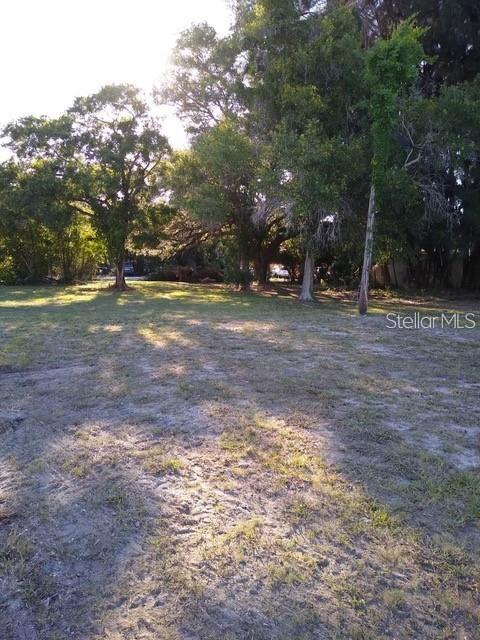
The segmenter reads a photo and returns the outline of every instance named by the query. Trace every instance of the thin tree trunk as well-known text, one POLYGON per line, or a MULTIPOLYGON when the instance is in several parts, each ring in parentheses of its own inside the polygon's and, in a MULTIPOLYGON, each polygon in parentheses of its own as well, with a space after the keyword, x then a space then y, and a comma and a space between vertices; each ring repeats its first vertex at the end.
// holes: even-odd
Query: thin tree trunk
POLYGON ((370 272, 373 248, 373 235, 375 216, 375 188, 373 182, 371 185, 368 210, 366 234, 365 239, 364 255, 362 273, 358 298, 358 310, 361 315, 365 315, 368 310, 368 298, 369 276, 370 272))
POLYGON ((392 267, 394 278, 395 287, 397 290, 399 286, 398 279, 396 271, 394 258, 392 257, 391 259, 392 267))
POLYGON ((301 291, 299 296, 299 300, 303 302, 310 302, 315 300, 313 293, 314 273, 314 262, 312 254, 308 249, 305 256, 304 270, 301 291))

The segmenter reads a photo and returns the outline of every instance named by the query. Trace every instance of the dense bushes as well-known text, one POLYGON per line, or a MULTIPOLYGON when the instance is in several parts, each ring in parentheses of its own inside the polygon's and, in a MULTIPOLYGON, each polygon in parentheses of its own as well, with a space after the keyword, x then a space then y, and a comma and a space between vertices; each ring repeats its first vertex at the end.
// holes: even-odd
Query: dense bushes
POLYGON ((215 267, 198 267, 194 268, 181 266, 175 266, 171 267, 166 266, 158 269, 149 274, 145 279, 153 281, 176 281, 198 283, 218 283, 224 281, 224 275, 223 271, 215 267))
POLYGON ((60 229, 52 229, 32 219, 23 219, 18 221, 14 228, 10 225, 9 233, 5 233, 0 239, 0 283, 5 284, 45 282, 49 280, 67 283, 88 280, 95 275, 98 263, 104 258, 104 247, 89 223, 80 216, 76 216, 68 226, 60 229))

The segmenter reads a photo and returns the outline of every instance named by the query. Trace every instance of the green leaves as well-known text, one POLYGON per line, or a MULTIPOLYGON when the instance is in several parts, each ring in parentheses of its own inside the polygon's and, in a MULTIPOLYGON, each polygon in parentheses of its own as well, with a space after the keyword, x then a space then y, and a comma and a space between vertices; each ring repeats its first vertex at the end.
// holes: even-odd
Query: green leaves
POLYGON ((304 13, 292 2, 277 3, 267 1, 259 3, 263 10, 255 13, 253 21, 256 40, 252 55, 267 62, 263 67, 256 66, 254 81, 260 101, 273 121, 271 125, 272 164, 276 169, 277 182, 276 189, 288 205, 288 221, 302 236, 303 243, 311 249, 323 242, 322 232, 327 226, 325 220, 338 220, 346 202, 353 181, 364 177, 367 159, 365 151, 366 140, 361 128, 365 125, 365 110, 366 88, 364 80, 365 55, 362 46, 359 25, 351 9, 343 6, 326 11, 317 9, 304 13))
POLYGON ((118 262, 124 254, 126 242, 135 224, 149 211, 161 188, 162 173, 158 169, 169 151, 168 140, 161 134, 159 123, 152 118, 147 104, 139 90, 130 85, 111 85, 90 96, 77 98, 66 114, 55 120, 29 117, 7 126, 6 133, 9 137, 9 144, 27 168, 20 191, 25 210, 29 208, 32 216, 40 215, 50 228, 66 228, 73 215, 79 213, 90 218, 94 226, 106 242, 111 259, 118 262))
POLYGON ((242 78, 242 71, 236 60, 240 52, 235 35, 222 38, 218 37, 214 29, 207 24, 203 23, 194 26, 182 33, 178 40, 172 57, 173 67, 170 81, 157 92, 157 99, 174 105, 180 117, 187 121, 189 132, 196 135, 207 130, 224 119, 241 118, 244 112, 242 78))
POLYGON ((379 87, 398 95, 403 91, 408 90, 417 77, 420 63, 428 61, 421 43, 421 38, 425 30, 415 25, 414 19, 411 18, 397 25, 388 39, 379 39, 373 48, 369 50, 367 58, 367 69, 366 78, 374 96, 379 87))
POLYGON ((418 74, 420 62, 426 59, 420 41, 423 30, 415 26, 412 18, 396 26, 388 39, 380 39, 368 53, 365 77, 367 85, 370 89, 369 110, 371 122, 372 159, 371 164, 371 197, 369 207, 363 266, 359 297, 359 309, 362 314, 367 311, 368 285, 373 249, 373 224, 376 206, 384 209, 392 193, 401 196, 392 204, 394 210, 402 207, 402 196, 411 196, 412 204, 415 199, 416 191, 412 181, 406 170, 408 160, 413 150, 412 136, 404 121, 402 110, 408 100, 410 90, 418 74), (402 139, 399 135, 400 124, 404 125, 402 135, 406 135, 407 150, 400 148, 402 139), (400 183, 401 189, 395 189, 400 183), (376 202, 372 199, 376 193, 376 202))
POLYGON ((207 222, 234 222, 250 208, 252 198, 251 194, 252 182, 255 170, 255 151, 248 137, 237 130, 232 122, 224 121, 197 138, 190 152, 183 152, 175 155, 168 174, 168 182, 173 191, 173 201, 200 219, 207 222))
POLYGON ((388 39, 380 39, 368 53, 365 78, 370 90, 369 110, 372 123, 371 130, 373 149, 372 169, 375 183, 380 184, 385 178, 386 171, 395 161, 395 156, 398 151, 398 146, 393 137, 393 133, 400 119, 401 100, 407 96, 418 75, 421 62, 427 60, 419 39, 425 31, 415 25, 412 18, 399 24, 388 39))

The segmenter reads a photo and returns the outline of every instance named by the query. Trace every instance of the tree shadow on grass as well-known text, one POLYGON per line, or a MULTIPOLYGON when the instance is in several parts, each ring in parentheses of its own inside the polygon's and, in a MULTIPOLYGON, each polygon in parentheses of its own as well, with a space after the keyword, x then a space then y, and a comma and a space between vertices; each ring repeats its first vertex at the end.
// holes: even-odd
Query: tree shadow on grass
MULTIPOLYGON (((411 498, 404 488, 426 477, 438 479, 439 457, 429 457, 392 424, 411 419, 407 404, 418 403, 406 349, 417 349, 415 369, 420 397, 430 396, 440 411, 454 413, 455 399, 442 404, 433 389, 437 372, 431 372, 428 357, 433 341, 398 344, 382 333, 396 357, 393 371, 389 354, 375 351, 383 326, 374 318, 367 329, 343 310, 299 310, 281 302, 231 306, 229 298, 207 304, 201 291, 192 303, 196 288, 172 300, 163 287, 154 294, 127 294, 122 301, 95 299, 92 310, 84 303, 54 310, 55 325, 39 324, 45 345, 56 339, 61 368, 52 367, 54 351, 46 358, 35 356, 36 369, 4 377, 2 405, 10 423, 2 435, 3 499, 10 504, 10 515, 2 525, 2 567, 16 582, 9 582, 3 625, 7 639, 25 635, 35 638, 73 637, 78 638, 257 638, 414 637, 437 638, 463 626, 467 633, 474 633, 472 582, 460 547, 443 545, 455 535, 474 543, 464 524, 439 515, 442 499, 420 483, 411 498), (18 617, 19 606, 31 616, 18 617), (438 604, 442 590, 449 597, 438 604), (390 394, 398 388, 401 400, 390 394)), ((441 480, 454 471, 444 460, 441 480)))

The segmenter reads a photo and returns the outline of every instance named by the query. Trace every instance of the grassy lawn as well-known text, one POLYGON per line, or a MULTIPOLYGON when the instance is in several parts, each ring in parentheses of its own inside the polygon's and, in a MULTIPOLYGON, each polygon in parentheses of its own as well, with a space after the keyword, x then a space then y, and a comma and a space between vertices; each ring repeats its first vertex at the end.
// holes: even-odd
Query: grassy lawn
MULTIPOLYGON (((443 308, 440 301, 377 300, 368 318, 357 317, 353 302, 325 298, 316 306, 299 306, 289 295, 231 293, 219 287, 138 282, 133 291, 120 295, 102 290, 98 283, 70 288, 4 288, 0 290, 0 633, 1 640, 147 640, 480 639, 480 329, 393 330, 386 327, 385 313, 443 308)), ((477 302, 448 302, 444 308, 479 311, 477 302)))

